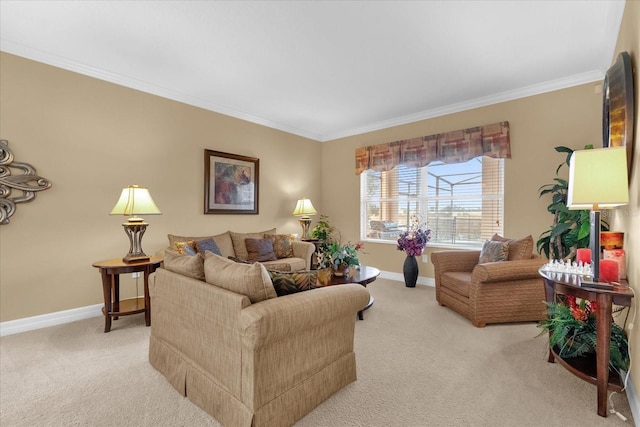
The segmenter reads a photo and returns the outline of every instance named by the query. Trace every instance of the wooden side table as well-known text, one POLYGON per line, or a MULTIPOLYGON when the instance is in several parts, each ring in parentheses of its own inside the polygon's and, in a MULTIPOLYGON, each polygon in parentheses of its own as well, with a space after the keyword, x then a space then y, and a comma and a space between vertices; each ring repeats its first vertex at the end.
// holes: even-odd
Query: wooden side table
POLYGON ((556 361, 576 376, 597 386, 597 414, 603 417, 607 417, 607 390, 622 391, 623 383, 617 372, 609 370, 612 311, 612 305, 625 306, 630 306, 633 292, 625 281, 625 286, 614 286, 614 290, 595 289, 581 286, 582 276, 574 274, 551 272, 540 270, 540 275, 544 278, 546 299, 549 302, 554 302, 557 293, 597 302, 597 309, 596 313, 597 323, 596 338, 597 336, 595 365, 591 363, 584 363, 580 358, 564 359, 559 356, 553 348, 549 349, 548 361, 552 363, 556 361))
POLYGON ((120 316, 130 315, 145 312, 145 318, 146 326, 150 326, 151 322, 150 301, 148 287, 148 283, 149 275, 159 267, 163 258, 153 256, 147 261, 128 263, 123 262, 121 258, 117 258, 104 260, 93 263, 92 265, 100 270, 102 279, 104 302, 103 312, 105 316, 105 333, 110 332, 112 318, 116 319, 120 316), (119 274, 142 272, 144 279, 144 297, 136 297, 120 301, 119 294, 119 274))

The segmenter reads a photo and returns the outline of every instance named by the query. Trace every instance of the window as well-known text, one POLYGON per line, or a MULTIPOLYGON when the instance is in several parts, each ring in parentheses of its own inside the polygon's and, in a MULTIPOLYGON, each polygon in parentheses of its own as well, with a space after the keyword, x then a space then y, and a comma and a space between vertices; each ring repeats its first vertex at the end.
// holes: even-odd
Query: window
POLYGON ((477 157, 464 163, 452 164, 433 162, 424 168, 410 168, 400 165, 390 171, 382 172, 367 170, 361 174, 361 239, 373 241, 387 241, 395 243, 398 234, 408 228, 413 217, 418 215, 432 231, 430 244, 445 246, 479 247, 495 233, 503 234, 504 160, 487 157, 477 157))

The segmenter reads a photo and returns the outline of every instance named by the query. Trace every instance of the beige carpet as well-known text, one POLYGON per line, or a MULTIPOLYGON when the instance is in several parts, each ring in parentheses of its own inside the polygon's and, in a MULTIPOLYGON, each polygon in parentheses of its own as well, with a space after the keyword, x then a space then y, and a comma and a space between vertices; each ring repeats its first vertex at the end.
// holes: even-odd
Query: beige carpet
MULTIPOLYGON (((398 282, 380 279, 368 286, 377 301, 356 326, 356 349, 359 380, 340 391, 298 422, 296 426, 404 426, 634 426, 625 394, 613 394, 612 399, 616 409, 630 419, 625 423, 613 414, 604 419, 596 415, 596 387, 578 379, 558 365, 547 363, 545 338, 535 338, 539 331, 534 324, 493 325, 480 329, 450 310, 437 305, 433 288, 422 286, 411 289, 398 282)), ((104 320, 99 317, 54 327, 0 338, 0 423, 1 427, 20 426, 220 426, 217 422, 177 393, 147 362, 149 328, 145 328, 143 316, 137 315, 116 320, 111 333, 103 334, 104 320)))

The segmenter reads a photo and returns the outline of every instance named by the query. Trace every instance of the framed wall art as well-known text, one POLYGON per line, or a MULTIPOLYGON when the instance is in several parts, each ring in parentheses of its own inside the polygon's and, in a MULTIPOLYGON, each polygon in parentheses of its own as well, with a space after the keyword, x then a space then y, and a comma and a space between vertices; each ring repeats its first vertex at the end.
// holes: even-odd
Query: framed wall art
POLYGON ((205 149, 205 162, 204 169, 205 173, 204 194, 205 207, 204 214, 258 214, 259 164, 258 158, 244 156, 205 149))

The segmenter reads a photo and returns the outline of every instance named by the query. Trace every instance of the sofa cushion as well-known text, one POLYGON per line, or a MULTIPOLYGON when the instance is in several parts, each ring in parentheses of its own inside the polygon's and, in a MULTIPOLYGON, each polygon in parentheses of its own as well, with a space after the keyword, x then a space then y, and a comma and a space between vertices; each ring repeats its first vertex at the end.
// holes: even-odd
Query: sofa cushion
POLYGON ((204 254, 205 251, 209 251, 217 255, 223 256, 215 241, 212 237, 201 241, 195 242, 195 247, 197 252, 204 254))
POLYGON ((508 259, 509 247, 508 242, 503 242, 497 241, 487 240, 483 245, 479 258, 479 264, 490 262, 506 261, 508 259))
POLYGON ((268 272, 271 278, 273 285, 278 296, 281 296, 313 289, 319 286, 317 278, 318 272, 317 270, 310 270, 291 272, 274 271, 270 270, 268 272))
POLYGON ((245 245, 247 249, 248 254, 247 261, 252 262, 259 262, 272 261, 277 259, 274 252, 273 243, 271 239, 260 239, 246 238, 245 241, 245 245))
POLYGON ((204 267, 205 279, 207 283, 247 296, 252 303, 256 303, 268 299, 277 297, 269 275, 265 267, 259 263, 250 264, 238 263, 226 258, 219 256, 207 251, 205 254, 204 267))
POLYGON ((199 280, 205 280, 204 265, 204 258, 199 253, 194 256, 182 255, 172 251, 165 251, 164 258, 164 269, 199 280))
POLYGON ((235 255, 234 256, 241 259, 248 260, 248 252, 246 248, 245 239, 249 238, 258 239, 262 239, 264 234, 276 234, 276 228, 260 232, 245 233, 241 233, 229 231, 235 255))
POLYGON ((530 259, 533 252, 534 246, 533 239, 531 235, 518 239, 511 239, 503 237, 495 233, 490 240, 494 241, 507 242, 509 246, 508 255, 508 261, 521 260, 526 260, 530 259))
POLYGON ((293 257, 293 251, 291 243, 291 234, 265 234, 264 237, 272 240, 273 242, 274 253, 278 259, 293 257))
POLYGON ((174 242, 174 249, 179 253, 177 254, 193 256, 197 253, 195 246, 195 242, 192 240, 188 240, 190 241, 186 241, 174 242))
POLYGON ((472 278, 472 272, 446 272, 441 274, 441 286, 451 290, 464 297, 469 298, 469 293, 470 285, 472 278))
POLYGON ((234 250, 230 235, 228 231, 217 235, 209 236, 201 236, 195 237, 187 236, 183 236, 168 234, 169 244, 171 248, 174 248, 175 242, 192 241, 197 245, 198 242, 210 239, 213 239, 217 246, 222 256, 226 257, 231 256, 235 256, 234 250))

